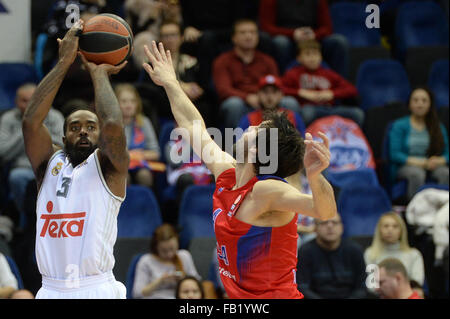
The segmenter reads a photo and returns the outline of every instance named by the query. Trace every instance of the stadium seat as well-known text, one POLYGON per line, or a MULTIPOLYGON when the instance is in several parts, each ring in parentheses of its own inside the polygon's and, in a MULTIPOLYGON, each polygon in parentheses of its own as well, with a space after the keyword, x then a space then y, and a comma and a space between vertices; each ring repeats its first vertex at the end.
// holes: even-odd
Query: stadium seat
POLYGON ((396 50, 397 58, 404 59, 406 50, 411 47, 425 46, 448 45, 448 22, 442 8, 433 1, 409 1, 399 6, 395 24, 396 50))
POLYGON ((159 206, 153 191, 145 187, 137 185, 130 185, 127 189, 126 198, 121 207, 118 217, 118 237, 151 237, 155 229, 163 223, 159 206))
POLYGON ((335 3, 330 6, 330 11, 333 27, 333 32, 344 35, 347 39, 352 47, 361 47, 380 46, 381 42, 381 36, 378 28, 367 28, 365 24, 367 16, 365 3, 347 2, 338 2, 340 3, 335 3))
POLYGON ((196 237, 191 240, 189 245, 189 249, 188 249, 191 254, 193 258, 194 263, 197 270, 202 279, 208 279, 208 273, 212 258, 212 254, 211 254, 216 246, 216 239, 209 237, 196 237))
POLYGON ((24 84, 28 82, 37 83, 37 78, 35 70, 33 66, 29 64, 21 63, 0 63, 0 110, 8 109, 14 107, 15 101, 14 103, 17 88, 24 84))
POLYGON ((443 123, 446 128, 447 132, 448 135, 449 133, 449 107, 442 107, 437 110, 440 121, 443 123))
POLYGON ((434 62, 431 67, 428 81, 428 85, 434 94, 435 100, 435 106, 439 108, 440 107, 449 107, 449 59, 443 59, 434 62))
POLYGON ((17 281, 18 285, 18 289, 24 289, 23 281, 18 267, 13 258, 9 256, 5 256, 7 260, 11 270, 15 277, 17 281))
POLYGON ((349 185, 356 185, 360 184, 364 185, 379 186, 378 178, 374 169, 370 168, 359 168, 359 169, 343 171, 338 172, 328 171, 325 173, 327 179, 332 185, 340 188, 344 188, 349 185))
POLYGON ((358 70, 362 62, 372 59, 391 59, 390 53, 387 49, 381 46, 376 47, 351 47, 349 52, 350 56, 349 76, 348 80, 355 84, 357 76, 358 70))
POLYGON ((179 217, 178 223, 181 229, 180 236, 180 247, 184 249, 188 249, 190 241, 194 238, 201 237, 215 238, 212 216, 213 211, 212 198, 215 188, 214 184, 205 186, 191 185, 184 191, 180 206, 179 217))
POLYGON ((115 262, 113 270, 114 275, 117 280, 123 283, 125 283, 127 279, 127 274, 131 263, 136 255, 148 253, 150 250, 150 245, 151 237, 143 237, 141 238, 118 238, 114 246, 114 254, 115 262))
POLYGON ((406 103, 410 92, 410 87, 408 77, 404 68, 400 63, 394 60, 380 59, 371 59, 363 62, 360 66, 357 76, 356 84, 359 94, 361 102, 361 108, 367 111, 369 109, 373 107, 379 107, 388 103, 400 101, 406 103))
POLYGON ((429 77, 431 67, 434 62, 441 59, 448 59, 449 55, 449 50, 448 46, 423 46, 419 47, 414 47, 408 48, 406 52, 405 65, 406 72, 407 72, 411 87, 422 85, 427 85, 429 77))
POLYGON ((127 274, 126 277, 126 291, 127 289, 126 298, 129 299, 133 299, 132 295, 135 277, 137 263, 138 263, 140 259, 143 255, 141 252, 133 257, 128 268, 127 274))
POLYGON ((360 185, 349 185, 342 189, 337 202, 338 210, 342 218, 342 221, 344 225, 344 237, 349 237, 367 235, 373 235, 378 221, 381 215, 391 210, 392 206, 388 196, 385 191, 381 186, 364 185, 358 184, 360 185))
POLYGON ((431 183, 427 183, 419 187, 419 188, 416 193, 418 193, 425 189, 432 188, 442 190, 449 190, 449 185, 437 184, 431 183))

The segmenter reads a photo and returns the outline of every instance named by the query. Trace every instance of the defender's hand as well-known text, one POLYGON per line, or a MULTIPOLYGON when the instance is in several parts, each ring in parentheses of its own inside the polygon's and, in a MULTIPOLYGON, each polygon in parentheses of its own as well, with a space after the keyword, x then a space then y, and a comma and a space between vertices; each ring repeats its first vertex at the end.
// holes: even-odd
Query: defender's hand
POLYGON ((163 44, 160 42, 158 48, 155 41, 152 41, 151 50, 146 46, 144 46, 145 53, 151 63, 144 63, 143 66, 144 68, 150 76, 154 83, 160 86, 164 86, 172 82, 177 80, 171 57, 170 51, 165 51, 163 44))

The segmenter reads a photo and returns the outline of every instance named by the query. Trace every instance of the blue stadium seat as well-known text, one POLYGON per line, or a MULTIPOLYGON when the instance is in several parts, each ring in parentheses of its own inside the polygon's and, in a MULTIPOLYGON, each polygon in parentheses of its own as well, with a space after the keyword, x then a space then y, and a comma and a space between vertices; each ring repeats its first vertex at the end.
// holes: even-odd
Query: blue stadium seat
POLYGON ((165 153, 165 148, 166 144, 170 141, 170 135, 172 131, 175 127, 175 122, 173 121, 166 121, 162 126, 159 135, 159 144, 161 151, 161 156, 160 160, 164 162, 166 162, 165 153))
POLYGON ((14 103, 17 88, 26 83, 30 82, 37 83, 37 78, 35 70, 33 66, 29 64, 21 63, 0 63, 0 110, 8 109, 14 107, 15 103, 14 103))
POLYGON ((180 236, 180 247, 184 249, 188 249, 191 238, 206 237, 215 238, 212 216, 213 213, 212 198, 215 188, 215 184, 205 186, 193 185, 190 186, 184 191, 180 206, 179 217, 178 223, 181 229, 180 236))
POLYGON ((357 75, 356 84, 361 100, 361 108, 365 110, 374 107, 379 107, 392 102, 402 102, 406 103, 410 92, 410 86, 407 74, 402 64, 394 60, 386 59, 373 59, 364 61, 360 66, 357 75))
POLYGON ((163 223, 159 206, 153 191, 145 187, 137 185, 130 185, 127 189, 126 199, 122 204, 118 218, 118 237, 151 237, 155 229, 163 223))
POLYGON ((363 185, 349 185, 341 190, 337 203, 338 211, 341 215, 344 226, 344 237, 362 236, 369 235, 373 235, 378 221, 381 215, 391 210, 392 206, 389 198, 384 189, 380 186, 363 185))
POLYGON ((380 46, 381 42, 381 36, 378 28, 367 28, 365 24, 368 13, 365 12, 367 4, 354 2, 339 2, 337 3, 333 3, 330 8, 330 13, 333 25, 333 32, 344 35, 348 40, 352 47, 359 47, 380 46))
POLYGON ((418 193, 425 189, 432 188, 440 190, 449 190, 449 185, 438 184, 432 183, 427 183, 418 188, 418 189, 416 193, 418 193))
POLYGON ((137 263, 138 263, 140 259, 144 254, 138 254, 133 257, 133 258, 130 263, 127 273, 126 278, 126 287, 127 291, 126 296, 127 299, 133 299, 132 293, 134 284, 136 269, 137 263))
POLYGON ((443 9, 433 1, 409 1, 401 5, 398 9, 395 23, 396 51, 397 57, 401 59, 405 58, 406 50, 411 47, 426 46, 448 45, 448 32, 449 26, 443 9))
POLYGON ((449 107, 449 59, 442 59, 437 61, 432 64, 430 72, 428 81, 428 85, 434 94, 436 107, 449 107))
POLYGON ((364 185, 379 186, 378 178, 374 169, 370 168, 359 168, 359 169, 335 172, 327 170, 325 174, 327 179, 331 184, 340 188, 346 187, 348 185, 356 185, 360 184, 364 185))
POLYGON ((10 267, 10 268, 16 279, 18 284, 18 289, 24 289, 23 281, 18 267, 14 260, 13 261, 12 257, 5 255, 6 258, 10 267))

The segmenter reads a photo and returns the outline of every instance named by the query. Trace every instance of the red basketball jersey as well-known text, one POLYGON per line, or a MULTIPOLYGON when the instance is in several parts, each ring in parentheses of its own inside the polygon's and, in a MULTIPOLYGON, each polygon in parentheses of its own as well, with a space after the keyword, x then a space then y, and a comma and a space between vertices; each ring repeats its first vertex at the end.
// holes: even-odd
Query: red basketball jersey
POLYGON ((247 194, 252 191, 254 184, 261 179, 274 178, 287 182, 277 176, 257 176, 253 178, 245 185, 237 189, 232 190, 236 182, 235 169, 231 168, 225 171, 217 178, 215 191, 213 197, 213 214, 214 228, 217 241, 217 253, 220 276, 228 296, 233 299, 298 299, 303 298, 303 294, 298 291, 296 283, 297 249, 297 213, 287 225, 279 227, 262 227, 250 225, 235 218, 235 214, 247 194))

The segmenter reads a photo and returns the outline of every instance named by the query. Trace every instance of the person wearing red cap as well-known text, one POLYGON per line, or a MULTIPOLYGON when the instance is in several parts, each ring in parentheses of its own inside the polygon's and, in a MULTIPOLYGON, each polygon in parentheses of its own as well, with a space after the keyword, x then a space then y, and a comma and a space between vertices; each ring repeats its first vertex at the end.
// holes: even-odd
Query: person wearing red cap
POLYGON ((259 79, 258 86, 259 89, 257 93, 260 103, 260 109, 253 111, 242 117, 239 126, 244 131, 250 126, 258 126, 264 119, 264 114, 268 111, 277 110, 281 112, 285 112, 289 120, 300 133, 304 136, 305 132, 305 126, 302 119, 297 112, 282 107, 283 91, 282 83, 280 78, 274 75, 267 75, 259 79))

